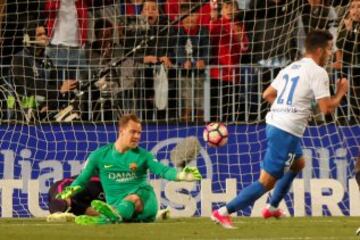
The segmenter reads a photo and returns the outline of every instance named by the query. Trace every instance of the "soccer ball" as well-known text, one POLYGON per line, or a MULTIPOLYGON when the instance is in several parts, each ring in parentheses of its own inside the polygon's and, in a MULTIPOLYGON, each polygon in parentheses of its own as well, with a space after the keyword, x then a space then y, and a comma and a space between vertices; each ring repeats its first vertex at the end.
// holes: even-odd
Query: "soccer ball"
POLYGON ((205 128, 203 132, 203 137, 204 141, 208 143, 209 146, 214 147, 219 147, 223 146, 227 143, 228 139, 228 131, 226 127, 223 123, 209 123, 205 128))

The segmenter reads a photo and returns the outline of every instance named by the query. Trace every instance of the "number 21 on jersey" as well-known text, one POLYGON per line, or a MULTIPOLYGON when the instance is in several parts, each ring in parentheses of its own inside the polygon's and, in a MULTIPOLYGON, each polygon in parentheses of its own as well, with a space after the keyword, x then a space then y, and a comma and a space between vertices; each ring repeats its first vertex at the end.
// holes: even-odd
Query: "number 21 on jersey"
POLYGON ((285 79, 285 84, 280 94, 277 99, 277 104, 284 104, 285 98, 286 100, 286 105, 292 105, 293 98, 296 86, 300 77, 298 76, 297 76, 290 78, 288 74, 285 74, 283 77, 284 81, 285 79), (283 96, 285 95, 286 92, 287 94, 287 96, 283 96), (288 90, 289 89, 291 90, 288 90))

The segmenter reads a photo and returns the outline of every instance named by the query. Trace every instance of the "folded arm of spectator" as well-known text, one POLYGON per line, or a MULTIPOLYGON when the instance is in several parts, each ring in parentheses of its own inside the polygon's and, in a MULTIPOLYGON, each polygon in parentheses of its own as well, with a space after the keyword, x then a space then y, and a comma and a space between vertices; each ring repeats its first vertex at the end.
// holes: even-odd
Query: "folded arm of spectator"
POLYGON ((143 63, 148 64, 156 64, 158 62, 158 58, 156 56, 150 55, 148 56, 144 56, 143 61, 143 63))
POLYGON ((337 70, 338 70, 342 69, 343 65, 343 50, 339 49, 335 52, 335 61, 332 65, 333 68, 337 70))
POLYGON ((78 81, 71 79, 67 79, 66 81, 65 79, 60 87, 60 93, 63 94, 68 93, 68 92, 73 90, 76 89, 78 82, 78 81))
POLYGON ((159 61, 164 64, 166 68, 168 68, 172 67, 172 63, 169 57, 165 56, 163 56, 159 58, 159 61))

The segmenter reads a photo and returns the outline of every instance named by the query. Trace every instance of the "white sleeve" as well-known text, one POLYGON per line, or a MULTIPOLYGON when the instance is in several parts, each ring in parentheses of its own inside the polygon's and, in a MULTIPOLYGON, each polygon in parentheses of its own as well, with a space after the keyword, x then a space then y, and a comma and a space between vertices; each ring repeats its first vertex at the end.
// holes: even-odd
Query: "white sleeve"
POLYGON ((277 90, 278 91, 282 89, 278 89, 282 86, 281 79, 282 81, 282 74, 283 76, 282 72, 284 71, 280 71, 274 80, 272 81, 271 86, 277 90))
POLYGON ((316 99, 320 99, 326 97, 330 97, 329 81, 329 77, 325 69, 320 68, 319 71, 315 72, 310 80, 310 86, 314 94, 315 98, 316 99))

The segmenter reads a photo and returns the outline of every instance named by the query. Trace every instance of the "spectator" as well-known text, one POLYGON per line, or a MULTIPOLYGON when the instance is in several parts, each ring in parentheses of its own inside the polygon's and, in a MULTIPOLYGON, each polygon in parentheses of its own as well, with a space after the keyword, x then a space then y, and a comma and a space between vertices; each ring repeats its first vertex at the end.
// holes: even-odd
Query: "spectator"
MULTIPOLYGON (((39 120, 48 117, 52 110, 56 110, 60 108, 60 104, 66 102, 65 100, 70 91, 76 87, 76 81, 72 80, 66 80, 62 83, 56 79, 56 74, 53 69, 51 60, 45 55, 45 49, 48 44, 48 39, 45 28, 44 26, 36 22, 30 22, 26 28, 26 33, 29 37, 30 41, 34 41, 34 42, 25 47, 13 57, 11 74, 12 73, 14 88, 21 102, 19 107, 26 112, 17 112, 16 119, 30 121, 35 118, 39 120)), ((15 104, 15 95, 13 101, 15 104)), ((9 107, 15 108, 15 105, 9 107)))
POLYGON ((3 32, 2 30, 3 20, 5 16, 6 8, 6 1, 4 0, 0 0, 0 45, 2 45, 3 39, 3 32))
POLYGON ((360 46, 359 42, 360 36, 360 0, 352 0, 349 6, 348 10, 340 24, 339 28, 339 32, 337 40, 336 45, 338 49, 336 53, 336 61, 334 65, 335 68, 340 70, 341 68, 343 76, 348 76, 348 73, 350 73, 349 79, 350 83, 350 102, 353 120, 359 124, 360 118, 360 68, 358 67, 360 63, 360 46))
MULTIPOLYGON (((6 84, 5 83, 1 77, 0 80, 0 121, 7 118, 7 113, 6 100, 8 93, 6 90, 1 87, 6 84)), ((4 41, 3 22, 6 12, 6 1, 4 0, 0 0, 0 49, 3 49, 4 45, 4 41)), ((5 76, 7 75, 7 69, 3 69, 1 66, 0 71, 0 75, 5 76)), ((3 61, 2 60, 2 50, 0 50, 0 65, 3 61)))
POLYGON ((120 0, 120 13, 121 15, 130 16, 136 16, 141 15, 143 4, 144 1, 142 0, 120 0))
POLYGON ((309 0, 303 1, 302 10, 302 21, 304 26, 304 30, 306 34, 310 31, 316 29, 325 29, 329 30, 332 26, 336 25, 336 21, 337 15, 333 7, 340 7, 348 5, 350 0, 309 0))
MULTIPOLYGON (((182 24, 178 31, 178 42, 176 46, 176 62, 182 70, 180 75, 181 77, 180 81, 182 82, 181 87, 181 96, 184 101, 184 110, 182 115, 185 121, 189 121, 194 109, 196 110, 196 116, 199 120, 203 119, 204 86, 205 74, 204 69, 209 62, 210 50, 210 45, 209 34, 207 29, 198 24, 199 14, 197 13, 191 13, 183 19, 182 24)), ((188 13, 191 7, 190 3, 183 3, 181 6, 181 13, 184 14, 188 13)))
MULTIPOLYGON (((258 86, 258 90, 252 92, 262 92, 270 83, 272 76, 276 76, 282 67, 284 67, 292 61, 300 57, 300 52, 297 45, 297 34, 298 30, 297 26, 298 18, 301 12, 301 1, 295 0, 251 0, 248 13, 246 15, 247 20, 246 25, 247 29, 252 29, 251 35, 252 43, 250 47, 251 58, 251 62, 260 65, 257 76, 260 78, 258 86)), ((261 114, 259 118, 264 119, 266 111, 264 110, 268 107, 266 103, 262 103, 260 107, 261 114)), ((258 97, 261 98, 260 94, 258 97)), ((256 116, 251 116, 252 118, 256 116)))
MULTIPOLYGON (((117 116, 113 114, 115 110, 120 110, 123 112, 128 112, 134 109, 135 105, 134 101, 134 84, 135 80, 134 71, 135 67, 133 58, 127 58, 118 66, 112 68, 110 73, 96 83, 102 95, 99 101, 101 101, 104 97, 108 100, 104 107, 103 105, 100 113, 104 113, 104 109, 110 110, 105 119, 109 120, 113 119, 117 116)), ((91 75, 96 75, 113 60, 124 56, 126 49, 122 46, 120 46, 114 43, 114 28, 112 23, 108 20, 103 18, 96 20, 94 28, 95 36, 96 40, 90 44, 87 44, 86 51, 88 62, 91 67, 93 74, 91 75)), ((124 37, 119 40, 125 41, 124 37)), ((93 94, 96 99, 97 94, 93 94)), ((100 109, 94 109, 95 112, 100 109)))
MULTIPOLYGON (((36 20, 42 20, 44 16, 44 5, 43 1, 6 1, 2 0, 4 1, 0 1, 0 16, 3 16, 1 27, 1 37, 2 43, 0 46, 0 65, 10 65, 13 57, 16 53, 22 50, 23 30, 27 23, 36 20)), ((1 68, 6 71, 0 73, 1 74, 5 75, 8 69, 1 68)))
POLYGON ((250 10, 251 14, 248 14, 248 27, 254 31, 252 38, 254 43, 252 49, 253 60, 255 63, 259 63, 266 66, 277 67, 281 67, 287 65, 292 60, 298 57, 298 54, 296 46, 296 35, 297 31, 295 21, 298 15, 298 11, 300 10, 300 4, 298 0, 293 0, 289 1, 283 0, 252 0, 250 3, 250 10))
MULTIPOLYGON (((203 26, 209 24, 211 17, 210 15, 211 11, 210 3, 197 0, 166 0, 164 6, 164 11, 171 21, 173 21, 181 15, 179 14, 186 14, 183 12, 181 13, 181 5, 184 3, 189 3, 191 7, 190 6, 189 10, 199 4, 201 4, 197 10, 196 11, 198 14, 198 24, 203 25, 203 26)), ((213 2, 213 0, 210 1, 213 2)))
POLYGON ((86 60, 85 53, 83 49, 88 37, 88 0, 46 0, 45 9, 48 14, 48 17, 46 21, 48 34, 50 39, 50 45, 48 46, 47 53, 57 68, 58 72, 58 77, 76 79, 78 80, 79 76, 79 68, 84 68, 86 65, 86 60))
POLYGON ((189 0, 166 0, 164 6, 164 12, 171 21, 172 21, 178 18, 179 16, 181 5, 183 3, 189 2, 189 0))
MULTIPOLYGON (((226 0, 222 2, 221 11, 221 17, 218 19, 216 12, 217 11, 214 7, 213 19, 210 23, 211 43, 213 47, 213 57, 212 64, 218 66, 212 68, 210 72, 211 80, 211 107, 212 105, 211 116, 217 120, 221 120, 216 118, 220 117, 220 110, 222 111, 224 118, 223 120, 230 120, 235 115, 234 108, 237 108, 235 102, 239 102, 241 74, 240 73, 240 66, 239 66, 242 55, 248 51, 249 40, 243 23, 236 19, 237 13, 239 9, 236 1, 230 0, 226 0), (236 98, 234 102, 233 96, 235 94, 236 98)), ((235 111, 239 111, 239 109, 235 109, 235 111)))
MULTIPOLYGON (((175 35, 174 31, 169 24, 168 19, 159 16, 159 8, 155 0, 148 0, 144 1, 141 15, 147 20, 148 28, 144 31, 143 29, 139 29, 132 33, 132 38, 127 33, 128 41, 133 40, 132 48, 136 48, 144 39, 148 39, 147 43, 136 52, 135 57, 137 62, 144 64, 144 68, 141 69, 139 73, 140 77, 136 84, 138 91, 137 99, 139 99, 138 108, 141 110, 143 119, 153 120, 155 114, 157 118, 166 118, 166 111, 154 111, 155 107, 154 102, 154 67, 158 64, 163 64, 168 69, 172 66, 172 62, 170 58, 175 55, 172 46, 175 46, 173 36, 175 35)), ((175 88, 173 82, 169 82, 169 101, 176 101, 176 96, 174 92, 175 88)), ((169 115, 175 114, 177 108, 174 108, 169 115)), ((167 106, 173 106, 176 104, 172 103, 167 106)))

